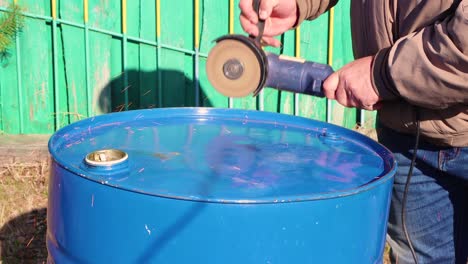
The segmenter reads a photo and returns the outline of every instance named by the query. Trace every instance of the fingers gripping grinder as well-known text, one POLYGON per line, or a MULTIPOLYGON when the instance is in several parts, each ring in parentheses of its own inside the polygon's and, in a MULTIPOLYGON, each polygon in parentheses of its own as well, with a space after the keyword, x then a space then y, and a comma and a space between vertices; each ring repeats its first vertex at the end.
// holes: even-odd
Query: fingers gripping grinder
MULTIPOLYGON (((217 42, 208 55, 206 67, 207 76, 212 85, 223 95, 231 97, 243 97, 253 93, 254 97, 265 87, 269 87, 292 92, 323 97, 322 83, 333 71, 331 67, 327 65, 318 63, 305 61, 297 58, 288 57, 263 51, 260 42, 263 33, 264 21, 259 21, 258 26, 259 30, 259 34, 256 39, 240 35, 228 35, 220 37, 215 41, 217 42)), ((254 1, 254 7, 258 13, 259 1, 254 1)))

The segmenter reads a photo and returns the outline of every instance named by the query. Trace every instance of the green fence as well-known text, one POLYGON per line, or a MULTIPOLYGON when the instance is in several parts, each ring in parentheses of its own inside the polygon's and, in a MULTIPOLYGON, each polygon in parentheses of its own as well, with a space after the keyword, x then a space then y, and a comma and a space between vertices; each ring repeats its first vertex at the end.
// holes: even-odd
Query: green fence
MULTIPOLYGON (((238 0, 141 0, 135 1, 113 0, 19 0, 17 2, 24 10, 24 25, 15 42, 0 58, 0 131, 10 134, 48 134, 68 124, 87 117, 109 112, 144 108, 195 106, 243 108, 292 114, 329 122, 351 128, 360 122, 372 128, 375 117, 373 113, 344 108, 325 99, 266 89, 256 98, 227 98, 217 93, 207 80, 205 66, 207 54, 214 44, 213 40, 222 35, 230 33, 243 33, 238 20, 239 15, 238 0)), ((353 59, 350 39, 349 0, 342 0, 333 10, 314 21, 305 23, 297 30, 288 32, 280 37, 283 47, 278 49, 268 48, 272 52, 301 57, 317 62, 330 63, 336 70, 353 59)), ((0 0, 0 15, 5 15, 8 6, 12 1, 0 0)))

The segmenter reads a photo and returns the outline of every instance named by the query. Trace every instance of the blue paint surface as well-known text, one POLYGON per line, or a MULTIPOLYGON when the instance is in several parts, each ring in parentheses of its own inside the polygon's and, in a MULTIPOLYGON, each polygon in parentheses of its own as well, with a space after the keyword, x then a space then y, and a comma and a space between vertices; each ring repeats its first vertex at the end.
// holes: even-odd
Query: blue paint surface
POLYGON ((325 123, 283 115, 239 110, 225 110, 201 108, 139 111, 101 116, 76 123, 57 133, 52 139, 50 145, 51 153, 62 165, 83 176, 116 187, 149 194, 187 199, 230 202, 242 201, 263 202, 318 199, 331 192, 338 196, 343 192, 352 191, 388 174, 393 165, 382 147, 355 133, 325 123), (109 148, 123 150, 129 154, 129 167, 127 173, 116 175, 93 171, 84 166, 83 159, 90 151, 109 148))
POLYGON ((172 109, 142 110, 104 115, 78 122, 58 131, 50 140, 49 147, 53 160, 49 189, 48 224, 47 242, 50 258, 60 263, 378 263, 382 256, 395 163, 392 154, 376 142, 355 132, 336 126, 303 118, 273 113, 228 109, 198 108, 176 108, 172 109), (84 162, 85 156, 92 151, 109 148, 122 150, 128 153, 128 160, 122 165, 100 169, 89 167, 84 162))

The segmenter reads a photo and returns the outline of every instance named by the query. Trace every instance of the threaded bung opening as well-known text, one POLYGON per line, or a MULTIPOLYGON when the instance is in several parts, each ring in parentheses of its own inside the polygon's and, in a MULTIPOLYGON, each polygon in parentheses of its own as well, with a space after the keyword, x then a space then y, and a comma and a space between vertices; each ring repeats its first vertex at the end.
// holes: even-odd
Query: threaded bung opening
POLYGON ((93 151, 86 156, 85 161, 88 165, 99 166, 111 166, 119 164, 123 162, 128 159, 128 154, 125 152, 120 150, 114 149, 105 149, 101 150, 93 151))

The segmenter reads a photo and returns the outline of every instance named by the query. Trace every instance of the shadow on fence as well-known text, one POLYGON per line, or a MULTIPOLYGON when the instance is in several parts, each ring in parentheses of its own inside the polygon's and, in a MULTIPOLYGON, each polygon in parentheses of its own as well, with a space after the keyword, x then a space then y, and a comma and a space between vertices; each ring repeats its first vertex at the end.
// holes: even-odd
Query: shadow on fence
POLYGON ((151 71, 129 70, 115 78, 104 87, 99 95, 99 108, 104 112, 115 112, 124 111, 127 105, 128 110, 167 107, 189 107, 196 106, 198 101, 198 105, 209 107, 213 105, 206 99, 208 97, 201 91, 204 91, 197 80, 199 95, 196 94, 196 85, 195 81, 189 78, 182 71, 162 69, 158 71, 151 71))

